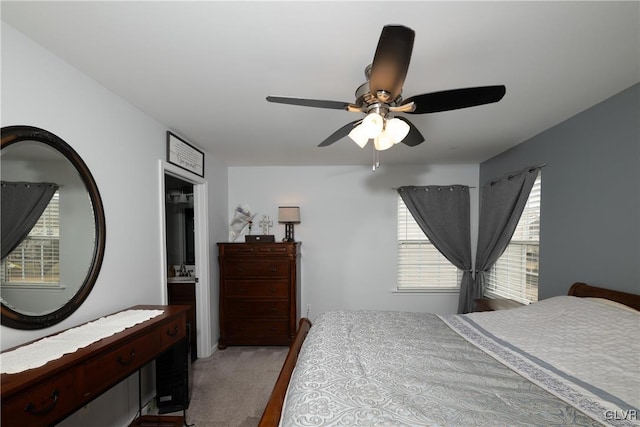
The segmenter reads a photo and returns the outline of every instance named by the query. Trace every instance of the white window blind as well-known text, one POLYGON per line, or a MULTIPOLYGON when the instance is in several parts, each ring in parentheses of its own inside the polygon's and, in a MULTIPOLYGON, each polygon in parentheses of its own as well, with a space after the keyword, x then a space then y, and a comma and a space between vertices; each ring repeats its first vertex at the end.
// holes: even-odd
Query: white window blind
POLYGON ((14 285, 21 284, 45 284, 58 285, 59 281, 59 193, 56 192, 38 221, 31 230, 26 238, 1 262, 2 283, 14 285))
POLYGON ((399 194, 397 201, 398 213, 397 223, 398 229, 398 268, 397 285, 398 289, 442 289, 459 288, 460 277, 459 270, 440 253, 428 239, 408 210, 399 194))
POLYGON ((493 267, 489 270, 486 282, 485 295, 489 297, 496 297, 512 299, 524 303, 534 302, 538 300, 539 237, 540 233, 540 209, 541 187, 541 173, 539 173, 534 183, 523 212, 509 245, 493 267))

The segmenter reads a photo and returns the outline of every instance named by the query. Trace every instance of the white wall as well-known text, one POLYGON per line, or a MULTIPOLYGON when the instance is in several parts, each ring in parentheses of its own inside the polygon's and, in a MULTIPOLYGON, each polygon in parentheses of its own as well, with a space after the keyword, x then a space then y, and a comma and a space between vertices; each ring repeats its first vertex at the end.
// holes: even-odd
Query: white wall
MULTIPOLYGON (((295 225, 295 240, 302 242, 302 314, 306 314, 306 304, 312 304, 309 317, 313 318, 325 311, 335 309, 372 309, 413 311, 443 313, 456 313, 458 293, 443 293, 401 294, 392 292, 396 286, 396 192, 392 189, 404 185, 437 185, 462 184, 478 187, 479 165, 413 166, 395 167, 383 164, 375 173, 367 166, 311 167, 229 167, 229 221, 237 204, 246 204, 257 214, 254 220, 253 234, 263 234, 258 224, 264 214, 270 215, 275 225, 271 232, 280 241, 284 235, 284 226, 277 223, 277 207, 281 205, 299 205, 301 212, 301 224, 295 225)), ((477 239, 478 188, 471 189, 472 247, 477 239)), ((236 241, 245 241, 243 236, 236 241)))
MULTIPOLYGON (((34 331, 23 331, 1 327, 0 348, 5 349, 137 304, 162 304, 162 259, 160 202, 159 198, 158 160, 166 158, 166 128, 55 56, 3 22, 1 44, 2 63, 1 126, 30 125, 45 129, 59 136, 75 149, 90 169, 99 189, 105 209, 106 225, 106 245, 103 265, 95 286, 82 306, 66 320, 50 328, 34 331)), ((63 425, 87 425, 88 419, 93 427, 126 425, 138 408, 137 376, 135 375, 66 420, 63 425)), ((225 233, 227 227, 220 224, 226 220, 226 190, 215 184, 209 192, 210 202, 218 204, 210 211, 217 216, 210 228, 210 235, 219 236, 216 226, 225 233), (224 215, 219 212, 219 204, 224 204, 224 215)), ((207 175, 226 183, 226 169, 216 169, 219 163, 208 158, 207 175)), ((144 381, 150 382, 150 370, 146 370, 144 381)))

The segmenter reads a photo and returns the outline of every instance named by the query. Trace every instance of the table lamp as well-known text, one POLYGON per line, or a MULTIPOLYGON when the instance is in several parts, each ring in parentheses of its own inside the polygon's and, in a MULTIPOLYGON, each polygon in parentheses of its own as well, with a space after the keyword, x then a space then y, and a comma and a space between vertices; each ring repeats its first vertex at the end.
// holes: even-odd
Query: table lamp
POLYGON ((278 207, 278 223, 285 223, 285 238, 282 240, 285 242, 294 242, 294 228, 293 224, 297 224, 301 222, 300 219, 300 208, 296 206, 287 206, 283 207, 278 207))

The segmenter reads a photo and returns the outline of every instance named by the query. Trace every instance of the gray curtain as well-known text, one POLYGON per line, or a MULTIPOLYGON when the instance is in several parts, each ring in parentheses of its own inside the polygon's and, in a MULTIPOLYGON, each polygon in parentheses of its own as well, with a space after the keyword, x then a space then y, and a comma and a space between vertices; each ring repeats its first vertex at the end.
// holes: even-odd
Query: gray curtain
POLYGON ((399 188, 398 191, 407 208, 430 241, 450 262, 463 272, 460 288, 465 289, 472 287, 472 269, 470 227, 470 207, 469 186, 453 185, 451 186, 407 186, 399 188))
POLYGON ((57 184, 45 183, 9 182, 2 181, 0 185, 1 191, 0 204, 0 229, 1 259, 3 259, 17 247, 29 233, 40 217, 58 188, 57 184))
POLYGON ((541 167, 531 167, 508 175, 498 180, 489 183, 481 188, 480 197, 480 209, 478 242, 475 266, 476 271, 475 280, 469 288, 461 288, 461 303, 459 307, 459 312, 467 313, 474 310, 474 299, 482 298, 485 285, 485 276, 487 272, 495 263, 509 244, 528 198, 529 194, 541 167))

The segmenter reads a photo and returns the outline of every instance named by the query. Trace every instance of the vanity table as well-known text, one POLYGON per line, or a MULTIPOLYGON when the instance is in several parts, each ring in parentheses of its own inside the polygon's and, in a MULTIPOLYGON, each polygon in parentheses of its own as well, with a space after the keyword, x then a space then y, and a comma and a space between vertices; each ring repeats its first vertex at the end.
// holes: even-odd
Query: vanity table
POLYGON ((51 361, 39 367, 12 374, 3 373, 0 377, 1 383, 1 421, 3 426, 44 426, 53 424, 63 419, 103 393, 154 359, 186 336, 187 306, 171 305, 173 306, 135 306, 127 310, 162 310, 161 314, 51 361))

